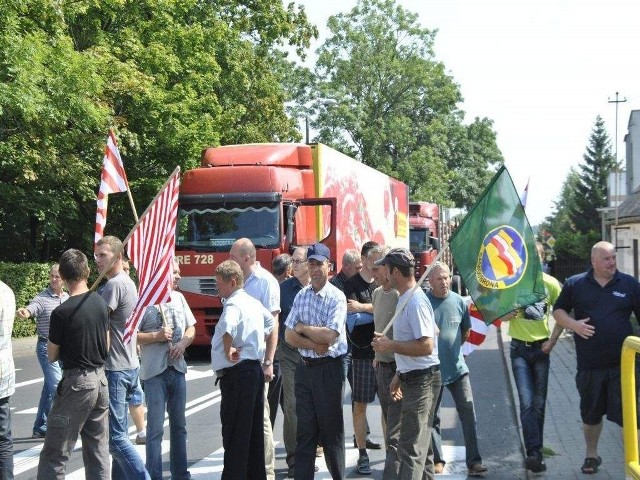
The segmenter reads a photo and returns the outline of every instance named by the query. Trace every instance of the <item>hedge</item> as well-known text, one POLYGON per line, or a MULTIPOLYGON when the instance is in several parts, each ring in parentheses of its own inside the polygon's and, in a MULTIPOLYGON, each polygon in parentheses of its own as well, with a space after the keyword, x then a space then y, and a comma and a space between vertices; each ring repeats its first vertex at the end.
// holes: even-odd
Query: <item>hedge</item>
MULTIPOLYGON (((17 264, 4 262, 0 262, 0 279, 12 289, 15 295, 16 303, 16 309, 26 306, 30 301, 34 297, 48 286, 49 282, 49 272, 53 263, 23 263, 17 264)), ((14 338, 32 336, 36 334, 36 323, 33 317, 25 320, 15 317, 12 335, 14 338)), ((97 273, 95 265, 91 265, 91 260, 90 265, 91 270, 88 282, 90 287, 97 277, 97 273)), ((132 276, 136 282, 135 271, 132 276)))
MULTIPOLYGON (((29 263, 14 264, 10 263, 0 262, 0 279, 12 289, 15 295, 17 308, 26 306, 32 298, 49 285, 49 275, 51 264, 29 263)), ((13 328, 13 337, 24 337, 31 336, 36 334, 36 324, 34 318, 23 320, 16 316, 13 328)))

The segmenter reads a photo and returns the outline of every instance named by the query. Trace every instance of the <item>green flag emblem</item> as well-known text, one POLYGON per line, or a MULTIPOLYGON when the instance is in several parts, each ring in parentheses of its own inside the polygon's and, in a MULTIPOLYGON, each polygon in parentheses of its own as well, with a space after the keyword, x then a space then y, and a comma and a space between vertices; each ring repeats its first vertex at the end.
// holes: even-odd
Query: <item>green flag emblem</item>
POLYGON ((514 310, 537 302, 545 298, 545 290, 542 278, 542 267, 536 252, 535 238, 509 173, 503 165, 496 174, 475 205, 452 236, 449 244, 457 267, 476 306, 487 324, 514 310))

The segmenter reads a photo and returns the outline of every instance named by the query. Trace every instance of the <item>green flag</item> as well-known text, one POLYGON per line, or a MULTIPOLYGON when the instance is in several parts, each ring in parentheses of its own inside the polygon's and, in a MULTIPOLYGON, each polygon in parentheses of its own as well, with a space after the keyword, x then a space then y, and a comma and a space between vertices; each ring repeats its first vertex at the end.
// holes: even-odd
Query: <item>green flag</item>
POLYGON ((475 304, 482 315, 486 324, 490 324, 498 318, 514 310, 540 301, 546 297, 542 276, 542 266, 537 254, 534 235, 528 221, 512 180, 506 168, 502 166, 485 190, 476 204, 452 236, 449 244, 457 267, 475 304))

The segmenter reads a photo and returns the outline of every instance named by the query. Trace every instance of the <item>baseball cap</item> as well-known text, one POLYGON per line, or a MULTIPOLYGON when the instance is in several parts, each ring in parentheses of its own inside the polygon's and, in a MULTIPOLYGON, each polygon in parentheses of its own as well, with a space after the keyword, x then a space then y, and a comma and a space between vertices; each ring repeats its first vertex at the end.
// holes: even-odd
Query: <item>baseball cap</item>
POLYGON ((307 253, 307 258, 308 260, 312 259, 323 262, 325 261, 329 261, 330 253, 329 248, 325 245, 321 243, 316 243, 308 248, 307 253))
POLYGON ((375 262, 375 265, 379 266, 384 265, 392 265, 402 267, 414 267, 415 263, 414 258, 410 251, 404 248, 393 248, 381 259, 375 262))

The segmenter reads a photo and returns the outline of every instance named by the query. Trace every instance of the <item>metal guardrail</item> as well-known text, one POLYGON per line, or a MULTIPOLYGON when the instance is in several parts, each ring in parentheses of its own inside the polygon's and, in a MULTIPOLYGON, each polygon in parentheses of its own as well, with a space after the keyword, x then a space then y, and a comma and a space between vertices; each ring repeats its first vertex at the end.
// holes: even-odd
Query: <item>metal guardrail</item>
POLYGON ((638 446, 637 413, 636 382, 635 372, 636 356, 640 351, 640 337, 630 336, 625 339, 623 345, 621 359, 621 376, 623 419, 623 436, 625 456, 625 471, 628 477, 638 480, 640 480, 640 468, 638 446))

